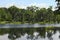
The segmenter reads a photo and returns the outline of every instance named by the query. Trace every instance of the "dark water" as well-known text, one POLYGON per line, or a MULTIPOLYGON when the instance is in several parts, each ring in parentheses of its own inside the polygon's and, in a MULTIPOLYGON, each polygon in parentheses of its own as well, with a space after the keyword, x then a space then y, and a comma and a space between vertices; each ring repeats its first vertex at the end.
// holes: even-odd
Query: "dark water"
POLYGON ((0 40, 60 40, 60 27, 39 27, 37 28, 0 28, 0 40))

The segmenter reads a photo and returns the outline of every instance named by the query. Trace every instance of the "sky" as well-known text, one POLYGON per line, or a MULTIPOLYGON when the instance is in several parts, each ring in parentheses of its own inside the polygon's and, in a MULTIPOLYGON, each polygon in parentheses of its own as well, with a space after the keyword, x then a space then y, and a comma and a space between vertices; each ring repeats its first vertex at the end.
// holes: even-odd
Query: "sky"
POLYGON ((0 0, 0 7, 7 7, 7 8, 13 5, 14 5, 20 8, 26 8, 27 6, 31 6, 31 5, 40 7, 41 9, 43 7, 48 8, 50 6, 54 7, 52 8, 56 7, 56 3, 55 0, 0 0))

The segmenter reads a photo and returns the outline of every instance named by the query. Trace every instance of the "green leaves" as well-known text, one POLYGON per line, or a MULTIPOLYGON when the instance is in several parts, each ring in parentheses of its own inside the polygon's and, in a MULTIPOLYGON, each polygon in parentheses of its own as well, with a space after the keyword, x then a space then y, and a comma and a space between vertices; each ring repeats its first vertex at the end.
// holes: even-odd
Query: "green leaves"
POLYGON ((46 9, 47 8, 41 8, 34 6, 27 7, 27 9, 20 9, 14 6, 9 7, 8 9, 6 8, 0 8, 0 21, 6 21, 11 22, 15 22, 28 23, 42 23, 40 22, 45 23, 47 23, 54 22, 60 20, 59 17, 60 16, 56 16, 54 11, 52 11, 52 7, 50 5, 50 7, 46 9), (58 17, 58 20, 57 19, 58 17))

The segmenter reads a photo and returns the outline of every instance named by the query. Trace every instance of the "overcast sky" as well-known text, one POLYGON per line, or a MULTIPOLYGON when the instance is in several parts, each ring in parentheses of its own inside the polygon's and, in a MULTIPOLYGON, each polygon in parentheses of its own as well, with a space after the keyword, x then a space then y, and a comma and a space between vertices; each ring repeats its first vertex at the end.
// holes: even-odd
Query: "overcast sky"
POLYGON ((55 7, 56 5, 56 4, 55 0, 0 0, 0 7, 8 7, 14 5, 20 8, 24 8, 28 6, 35 5, 39 7, 43 7, 48 8, 50 6, 55 7))

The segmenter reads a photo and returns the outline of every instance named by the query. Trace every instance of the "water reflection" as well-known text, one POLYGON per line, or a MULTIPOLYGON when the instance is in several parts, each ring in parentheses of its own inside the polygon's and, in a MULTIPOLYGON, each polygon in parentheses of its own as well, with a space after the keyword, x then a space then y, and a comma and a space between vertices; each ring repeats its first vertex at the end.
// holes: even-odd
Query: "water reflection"
MULTIPOLYGON (((54 27, 54 28, 46 28, 46 27, 40 27, 40 28, 2 28, 0 29, 0 37, 1 35, 8 34, 7 38, 8 37, 8 40, 18 40, 18 39, 21 40, 21 38, 25 38, 25 39, 22 39, 22 40, 25 40, 26 39, 26 40, 56 40, 56 39, 59 40, 60 39, 60 27, 54 27), (57 35, 59 35, 57 36, 57 35), (25 36, 25 37, 24 36, 25 36), (56 38, 55 38, 56 37, 56 38), (57 38, 58 38, 58 39, 57 38)), ((5 39, 3 38, 5 40, 5 39)))

